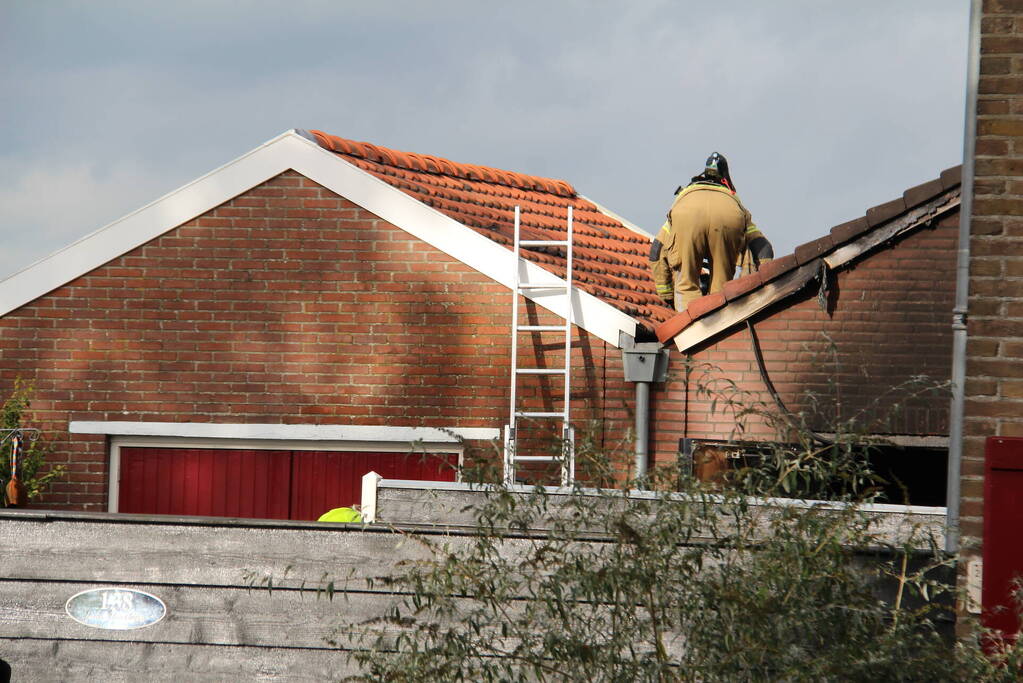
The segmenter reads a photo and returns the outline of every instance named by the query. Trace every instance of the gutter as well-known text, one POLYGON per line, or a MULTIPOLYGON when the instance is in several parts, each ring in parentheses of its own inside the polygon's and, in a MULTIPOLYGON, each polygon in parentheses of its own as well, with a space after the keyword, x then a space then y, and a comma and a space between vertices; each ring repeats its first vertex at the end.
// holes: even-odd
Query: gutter
POLYGON ((662 382, 666 381, 669 356, 669 350, 657 342, 638 343, 630 336, 622 334, 620 340, 623 356, 624 379, 635 383, 635 423, 634 427, 635 445, 634 475, 637 481, 641 481, 647 474, 649 466, 650 396, 650 382, 662 382))
POLYGON ((971 0, 967 77, 961 199, 956 275, 956 292, 952 326, 953 331, 952 386, 947 483, 947 515, 945 548, 948 553, 958 552, 960 545, 960 521, 961 471, 965 393, 964 389, 967 339, 967 317, 968 309, 970 244, 977 120, 976 115, 979 73, 980 35, 982 0, 971 0))

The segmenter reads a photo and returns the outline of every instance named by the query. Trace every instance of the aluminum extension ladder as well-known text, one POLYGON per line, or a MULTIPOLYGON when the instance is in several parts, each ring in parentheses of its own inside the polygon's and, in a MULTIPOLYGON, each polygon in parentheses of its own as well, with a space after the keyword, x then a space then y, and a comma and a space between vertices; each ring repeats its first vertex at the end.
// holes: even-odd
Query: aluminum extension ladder
POLYGON ((567 240, 520 240, 521 212, 517 205, 514 212, 514 284, 512 298, 510 419, 504 430, 504 481, 508 486, 516 482, 516 464, 526 462, 561 462, 561 486, 571 486, 575 476, 575 431, 570 422, 570 376, 573 309, 573 207, 568 206, 567 219, 567 240), (520 277, 521 247, 564 247, 566 251, 566 271, 563 285, 546 285, 522 283, 520 277), (523 332, 564 332, 564 368, 518 368, 518 335, 523 332), (563 410, 550 412, 521 411, 517 404, 518 396, 517 387, 519 378, 526 375, 562 375, 564 379, 563 410), (519 418, 534 419, 560 419, 562 423, 561 438, 561 454, 531 455, 520 455, 516 452, 519 418), (564 325, 519 325, 519 300, 527 290, 549 295, 565 293, 567 307, 564 325))

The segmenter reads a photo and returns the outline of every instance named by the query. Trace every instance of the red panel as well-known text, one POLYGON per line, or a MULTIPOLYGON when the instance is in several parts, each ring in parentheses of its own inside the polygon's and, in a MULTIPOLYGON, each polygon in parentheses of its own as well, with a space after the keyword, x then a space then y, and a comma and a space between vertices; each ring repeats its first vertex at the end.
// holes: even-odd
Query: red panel
POLYGON ((374 470, 385 478, 442 481, 454 481, 457 455, 362 452, 279 451, 154 448, 121 448, 120 466, 119 511, 129 513, 315 520, 328 509, 360 503, 362 475, 374 470))
POLYGON ((161 514, 288 519, 291 453, 284 451, 148 448, 122 448, 120 461, 119 510, 128 513, 161 514))
POLYGON ((292 472, 291 519, 314 520, 328 510, 339 507, 348 507, 361 501, 361 477, 372 470, 386 478, 437 481, 454 481, 458 457, 453 454, 422 454, 363 452, 343 452, 295 451, 292 472))
POLYGON ((1010 633, 1018 632, 1020 624, 1012 605, 1011 595, 1013 579, 1023 576, 1023 545, 1019 533, 1023 526, 1023 438, 989 437, 986 442, 985 491, 983 555, 983 584, 982 597, 985 625, 1010 633))

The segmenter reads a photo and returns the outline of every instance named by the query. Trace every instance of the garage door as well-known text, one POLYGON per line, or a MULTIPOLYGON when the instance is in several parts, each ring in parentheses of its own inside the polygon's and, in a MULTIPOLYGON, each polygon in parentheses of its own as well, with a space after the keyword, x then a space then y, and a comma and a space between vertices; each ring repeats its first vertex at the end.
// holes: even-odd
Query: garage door
POLYGON ((361 477, 372 470, 386 478, 438 481, 454 481, 458 454, 441 454, 365 452, 243 450, 121 447, 120 455, 119 511, 127 513, 187 515, 277 519, 314 520, 327 510, 361 502, 361 477))
POLYGON ((1023 579, 1023 546, 1018 538, 1023 524, 1023 438, 989 437, 986 441, 983 558, 983 582, 982 599, 984 610, 983 620, 985 625, 1009 635, 1019 630, 1019 623, 1012 595, 1016 581, 1023 579))

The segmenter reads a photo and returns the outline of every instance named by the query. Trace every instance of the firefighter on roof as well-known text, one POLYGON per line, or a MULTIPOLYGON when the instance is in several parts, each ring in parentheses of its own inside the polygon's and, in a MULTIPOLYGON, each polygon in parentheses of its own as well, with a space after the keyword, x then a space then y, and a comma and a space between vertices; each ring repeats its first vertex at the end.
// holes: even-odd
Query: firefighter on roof
POLYGON ((750 213, 737 197, 725 157, 715 152, 707 160, 703 173, 693 178, 688 186, 678 188, 666 221, 652 243, 649 260, 658 295, 670 306, 683 310, 689 301, 701 296, 700 275, 705 258, 710 262, 710 293, 720 291, 726 282, 733 279, 737 262, 744 267, 744 272, 752 272, 762 263, 773 258, 773 248, 752 221, 750 213))

